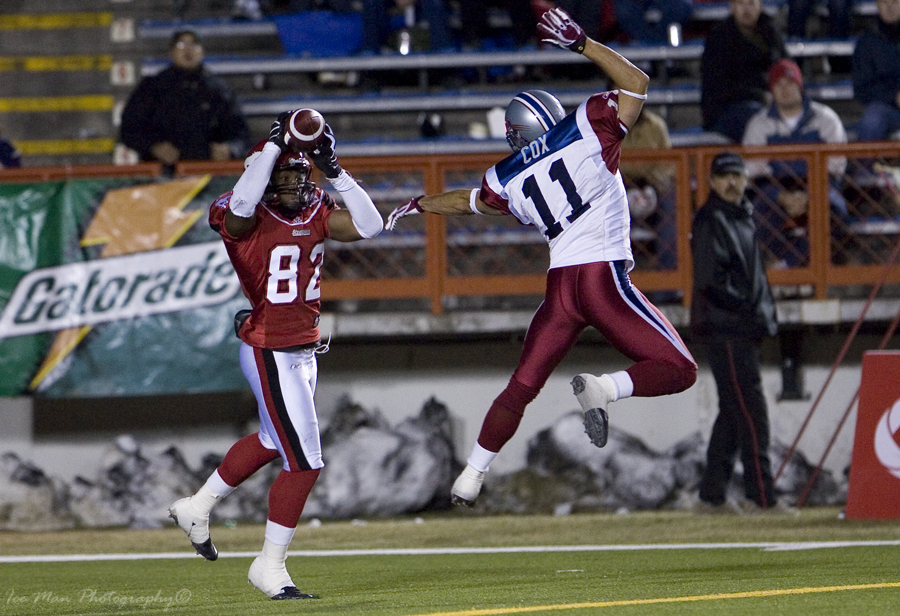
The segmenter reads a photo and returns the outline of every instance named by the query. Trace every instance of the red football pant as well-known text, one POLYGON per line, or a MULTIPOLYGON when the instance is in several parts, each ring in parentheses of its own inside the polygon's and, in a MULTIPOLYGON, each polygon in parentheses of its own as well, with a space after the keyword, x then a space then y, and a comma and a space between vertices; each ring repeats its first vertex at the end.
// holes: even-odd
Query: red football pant
MULTIPOLYGON (((296 527, 308 496, 320 473, 320 469, 301 471, 290 471, 282 470, 269 490, 269 508, 268 519, 288 528, 296 527)), ((260 441, 258 432, 241 439, 230 448, 217 471, 224 482, 235 488, 264 466, 280 457, 278 451, 265 448, 260 441)))
POLYGON ((489 451, 497 452, 513 435, 518 427, 526 405, 534 399, 556 367, 574 346, 584 329, 591 326, 598 330, 612 346, 635 362, 627 371, 634 384, 633 396, 648 397, 677 393, 690 387, 696 380, 697 365, 678 334, 662 313, 632 285, 623 261, 593 263, 552 269, 548 272, 545 298, 530 323, 519 364, 507 387, 493 403, 484 420, 478 443, 489 451))

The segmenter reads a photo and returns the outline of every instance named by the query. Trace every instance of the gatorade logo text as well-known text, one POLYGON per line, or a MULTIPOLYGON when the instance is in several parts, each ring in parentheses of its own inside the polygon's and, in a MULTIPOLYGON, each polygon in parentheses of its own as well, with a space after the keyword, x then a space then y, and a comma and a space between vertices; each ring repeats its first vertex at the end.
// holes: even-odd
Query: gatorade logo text
POLYGON ((222 303, 235 295, 241 288, 222 242, 211 242, 34 270, 20 280, 0 317, 0 338, 27 335, 156 314, 193 309, 222 303))

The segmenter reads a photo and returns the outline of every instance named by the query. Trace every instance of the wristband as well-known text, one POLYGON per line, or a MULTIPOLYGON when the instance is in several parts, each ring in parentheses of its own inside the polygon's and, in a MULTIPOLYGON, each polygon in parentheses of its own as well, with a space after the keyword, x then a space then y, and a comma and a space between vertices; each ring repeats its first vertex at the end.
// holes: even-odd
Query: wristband
POLYGON ((620 88, 619 87, 619 92, 626 95, 636 99, 645 100, 647 99, 647 94, 640 94, 636 93, 620 88))
POLYGON ((587 36, 583 35, 568 47, 570 50, 579 54, 583 54, 586 46, 587 36))
POLYGON ((477 208, 477 196, 479 192, 479 189, 472 189, 469 200, 469 204, 470 210, 474 213, 478 215, 483 215, 481 211, 477 208))

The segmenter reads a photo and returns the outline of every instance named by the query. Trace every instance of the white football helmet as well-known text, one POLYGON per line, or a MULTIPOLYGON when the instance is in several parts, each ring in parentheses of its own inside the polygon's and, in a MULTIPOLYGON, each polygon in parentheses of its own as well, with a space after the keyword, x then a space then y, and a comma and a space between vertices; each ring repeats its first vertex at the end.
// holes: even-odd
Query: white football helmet
POLYGON ((528 144, 554 126, 566 116, 564 109, 559 100, 551 94, 542 90, 529 90, 518 93, 507 107, 505 115, 506 136, 509 144, 514 152, 518 152, 528 144))

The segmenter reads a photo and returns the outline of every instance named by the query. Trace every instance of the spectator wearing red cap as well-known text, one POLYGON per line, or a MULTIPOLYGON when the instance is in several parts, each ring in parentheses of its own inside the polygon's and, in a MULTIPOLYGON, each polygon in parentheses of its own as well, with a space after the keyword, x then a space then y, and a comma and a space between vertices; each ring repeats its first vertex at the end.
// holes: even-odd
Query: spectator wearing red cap
MULTIPOLYGON (((776 264, 786 267, 805 265, 809 258, 807 231, 807 213, 809 201, 806 179, 807 173, 805 161, 768 161, 761 158, 747 161, 748 174, 759 190, 756 206, 761 239, 776 264)), ((773 102, 753 116, 748 123, 743 138, 743 145, 767 145, 799 143, 847 143, 847 135, 838 114, 828 106, 811 100, 804 94, 802 74, 798 65, 790 59, 781 59, 769 70, 769 88, 773 102)), ((846 216, 846 204, 840 193, 840 182, 847 165, 845 157, 830 157, 828 163, 830 179, 829 198, 833 215, 846 216)))

